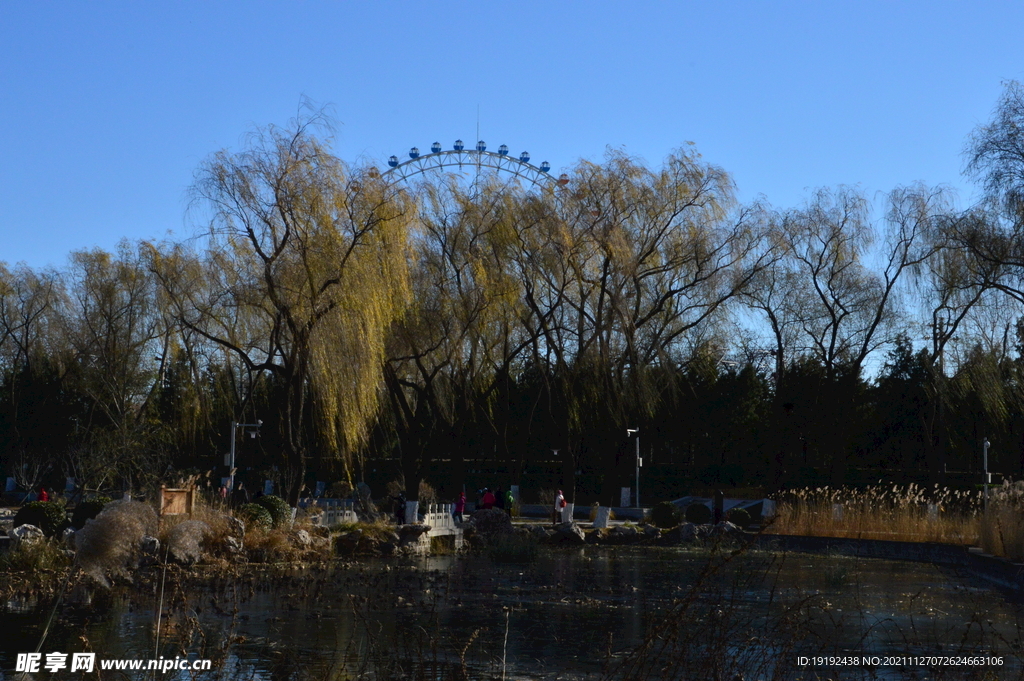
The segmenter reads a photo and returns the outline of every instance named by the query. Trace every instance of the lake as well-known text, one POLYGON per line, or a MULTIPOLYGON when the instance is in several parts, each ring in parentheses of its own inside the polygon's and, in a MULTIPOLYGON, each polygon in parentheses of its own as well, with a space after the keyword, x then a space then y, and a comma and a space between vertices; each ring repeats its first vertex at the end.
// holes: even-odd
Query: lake
MULTIPOLYGON (((142 586, 73 591, 61 606, 42 652, 95 652, 97 660, 179 658, 210 660, 210 671, 169 671, 158 678, 248 680, 390 678, 456 679, 711 678, 836 678, 961 678, 975 667, 936 666, 930 672, 925 663, 968 663, 977 656, 1000 656, 1003 665, 983 667, 1003 679, 1021 676, 1021 602, 969 574, 927 564, 807 554, 752 551, 737 555, 685 548, 587 547, 574 549, 543 548, 536 560, 520 564, 494 562, 485 555, 434 556, 337 564, 324 569, 276 571, 249 567, 235 576, 213 577, 200 583, 169 569, 164 588, 158 649, 155 630, 162 572, 151 570, 142 586), (799 661, 827 655, 853 666, 812 668, 799 661)), ((0 667, 12 679, 17 654, 34 650, 50 610, 29 598, 15 598, 4 607, 0 667)), ((40 672, 34 678, 77 678, 79 674, 40 672)))

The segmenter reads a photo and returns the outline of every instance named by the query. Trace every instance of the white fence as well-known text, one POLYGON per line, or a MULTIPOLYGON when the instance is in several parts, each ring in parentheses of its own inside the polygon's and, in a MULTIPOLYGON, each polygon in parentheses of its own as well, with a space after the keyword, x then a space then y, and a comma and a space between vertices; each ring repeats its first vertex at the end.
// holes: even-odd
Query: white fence
POLYGON ((453 505, 449 504, 427 504, 424 516, 423 523, 431 527, 433 531, 442 530, 453 530, 457 528, 452 513, 453 505))
POLYGON ((318 502, 306 506, 306 511, 314 525, 327 527, 345 523, 355 523, 359 520, 354 508, 354 503, 347 501, 338 502, 334 501, 318 502))

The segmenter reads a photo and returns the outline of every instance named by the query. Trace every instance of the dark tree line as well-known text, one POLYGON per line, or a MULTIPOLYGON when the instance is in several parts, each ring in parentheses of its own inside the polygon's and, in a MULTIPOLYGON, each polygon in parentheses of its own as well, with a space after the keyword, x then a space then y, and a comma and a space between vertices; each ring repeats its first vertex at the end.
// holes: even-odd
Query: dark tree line
POLYGON ((981 440, 991 440, 993 471, 1024 475, 1021 305, 1024 301, 1024 156, 1022 87, 1011 83, 990 122, 973 133, 966 150, 967 168, 988 192, 983 203, 960 212, 943 189, 914 185, 894 189, 876 207, 852 187, 820 189, 793 210, 737 203, 730 176, 689 149, 678 150, 656 169, 614 151, 600 164, 581 161, 564 184, 539 191, 483 173, 471 183, 443 177, 397 187, 372 168, 351 169, 330 153, 327 123, 318 115, 256 132, 242 152, 219 151, 196 171, 193 211, 206 228, 189 242, 124 244, 115 252, 77 251, 60 271, 0 267, 0 451, 6 471, 25 487, 71 475, 87 487, 144 487, 193 469, 221 471, 231 422, 263 422, 257 441, 245 443, 249 463, 278 473, 293 500, 311 479, 355 480, 381 468, 403 474, 410 494, 424 476, 454 492, 480 467, 500 468, 512 483, 538 465, 573 499, 580 474, 592 477, 582 495, 611 498, 631 482, 636 459, 625 429, 638 427, 651 474, 678 472, 708 484, 782 485, 853 481, 868 475, 936 480, 978 471, 981 440))

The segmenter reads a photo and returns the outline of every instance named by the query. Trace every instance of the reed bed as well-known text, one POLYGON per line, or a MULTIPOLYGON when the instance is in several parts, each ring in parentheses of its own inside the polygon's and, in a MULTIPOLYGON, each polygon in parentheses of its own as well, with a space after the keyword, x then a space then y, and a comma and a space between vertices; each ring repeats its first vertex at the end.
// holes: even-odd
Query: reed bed
POLYGON ((987 506, 983 516, 984 520, 981 526, 981 547, 988 553, 1007 557, 1016 562, 1024 562, 1024 481, 1012 482, 1007 481, 1000 485, 990 488, 987 506))
POLYGON ((921 542, 937 542, 961 545, 977 545, 982 535, 982 498, 979 492, 954 490, 936 485, 930 489, 912 484, 907 486, 891 485, 878 485, 862 489, 822 487, 801 489, 788 492, 777 499, 777 511, 769 531, 781 534, 921 542))

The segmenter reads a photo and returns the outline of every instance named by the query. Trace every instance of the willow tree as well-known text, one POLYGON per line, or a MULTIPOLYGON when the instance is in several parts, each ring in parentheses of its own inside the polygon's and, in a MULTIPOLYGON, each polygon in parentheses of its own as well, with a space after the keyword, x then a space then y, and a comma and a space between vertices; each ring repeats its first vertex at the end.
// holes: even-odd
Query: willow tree
POLYGON ((314 444, 321 453, 341 455, 351 479, 351 452, 366 440, 368 425, 376 414, 387 329, 402 312, 408 298, 406 235, 411 213, 406 199, 395 193, 373 172, 352 173, 328 150, 327 141, 312 134, 326 124, 322 116, 313 116, 284 129, 272 126, 252 133, 248 147, 240 152, 219 151, 200 167, 192 190, 197 203, 212 210, 205 248, 200 254, 180 244, 163 253, 154 248, 154 265, 178 321, 235 357, 251 375, 268 375, 279 389, 280 445, 287 468, 292 503, 298 499, 314 444), (317 442, 310 442, 309 423, 317 442))
POLYGON ((547 218, 522 234, 521 271, 528 315, 523 323, 536 330, 534 361, 545 368, 552 415, 559 411, 564 423, 551 447, 563 450, 563 483, 572 495, 572 472, 580 466, 585 432, 597 435, 595 442, 605 442, 626 426, 649 417, 658 398, 657 368, 678 363, 688 344, 715 328, 729 302, 775 258, 757 210, 737 208, 731 178, 721 169, 700 160, 699 154, 683 151, 669 157, 662 168, 653 170, 624 155, 613 152, 604 165, 581 163, 557 195, 547 218))
POLYGON ((496 445, 507 448, 501 423, 493 417, 495 404, 508 387, 511 365, 526 345, 523 330, 517 321, 521 295, 517 280, 509 274, 507 265, 516 246, 516 223, 530 217, 519 209, 523 193, 514 186, 486 176, 469 188, 453 180, 423 183, 419 189, 422 198, 414 240, 413 277, 416 298, 405 317, 394 327, 389 345, 387 385, 400 446, 407 493, 415 500, 417 482, 433 457, 450 451, 458 476, 466 432, 473 424, 494 427, 496 445))

